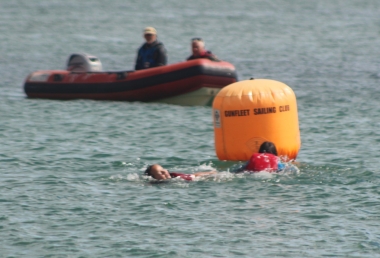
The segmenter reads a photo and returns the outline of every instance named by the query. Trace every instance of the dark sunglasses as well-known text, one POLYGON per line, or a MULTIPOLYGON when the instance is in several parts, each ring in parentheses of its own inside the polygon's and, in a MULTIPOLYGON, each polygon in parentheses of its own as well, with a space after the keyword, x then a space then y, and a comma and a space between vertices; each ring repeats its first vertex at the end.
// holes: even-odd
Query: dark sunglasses
POLYGON ((202 38, 192 38, 191 41, 203 41, 202 38))

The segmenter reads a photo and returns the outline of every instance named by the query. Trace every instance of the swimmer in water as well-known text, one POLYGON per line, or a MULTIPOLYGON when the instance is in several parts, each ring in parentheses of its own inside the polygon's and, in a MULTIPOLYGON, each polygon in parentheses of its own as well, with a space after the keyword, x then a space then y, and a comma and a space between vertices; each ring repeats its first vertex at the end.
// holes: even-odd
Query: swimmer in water
POLYGON ((278 156, 276 147, 274 143, 267 141, 262 143, 259 149, 259 152, 253 154, 248 162, 241 168, 237 172, 249 171, 256 172, 262 171, 273 172, 278 172, 285 169, 285 164, 281 162, 280 158, 278 156))
POLYGON ((215 174, 217 173, 216 171, 204 172, 199 172, 192 174, 188 174, 180 173, 170 172, 166 169, 164 169, 161 165, 157 164, 152 165, 148 166, 144 173, 146 175, 153 177, 154 179, 161 180, 165 180, 167 179, 179 177, 185 180, 190 181, 195 177, 204 176, 215 174))

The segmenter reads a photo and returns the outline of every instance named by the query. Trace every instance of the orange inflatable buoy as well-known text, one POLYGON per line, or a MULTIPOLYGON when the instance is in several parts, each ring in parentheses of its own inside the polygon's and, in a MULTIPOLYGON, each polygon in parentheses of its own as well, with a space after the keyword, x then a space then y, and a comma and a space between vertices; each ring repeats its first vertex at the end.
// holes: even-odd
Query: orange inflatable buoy
POLYGON ((272 141, 276 146, 278 155, 292 160, 296 159, 299 150, 301 145, 296 98, 292 89, 284 83, 272 80, 264 79, 253 79, 237 82, 229 85, 223 88, 216 96, 213 102, 213 111, 216 154, 220 160, 248 160, 252 154, 258 152, 260 145, 266 141, 272 141))

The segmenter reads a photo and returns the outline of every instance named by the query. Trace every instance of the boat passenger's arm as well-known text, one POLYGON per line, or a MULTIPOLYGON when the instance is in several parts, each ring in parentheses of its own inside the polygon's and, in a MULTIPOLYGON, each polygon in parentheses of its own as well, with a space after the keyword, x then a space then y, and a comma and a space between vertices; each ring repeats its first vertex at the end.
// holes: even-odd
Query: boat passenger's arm
POLYGON ((167 53, 165 48, 162 44, 158 46, 156 54, 157 54, 156 58, 156 62, 157 66, 163 66, 167 64, 167 53))

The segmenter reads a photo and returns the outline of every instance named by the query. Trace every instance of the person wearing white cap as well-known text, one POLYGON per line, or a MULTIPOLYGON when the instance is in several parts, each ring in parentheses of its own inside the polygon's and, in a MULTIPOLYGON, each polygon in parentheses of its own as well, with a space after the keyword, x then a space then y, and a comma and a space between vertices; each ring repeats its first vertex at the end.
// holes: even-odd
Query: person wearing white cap
POLYGON ((146 69, 154 67, 166 65, 167 63, 167 57, 166 50, 162 42, 157 40, 157 32, 155 28, 151 27, 145 27, 143 35, 146 41, 140 48, 138 51, 138 55, 136 60, 135 69, 136 70, 146 69))

